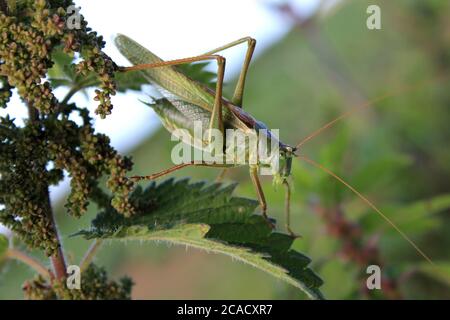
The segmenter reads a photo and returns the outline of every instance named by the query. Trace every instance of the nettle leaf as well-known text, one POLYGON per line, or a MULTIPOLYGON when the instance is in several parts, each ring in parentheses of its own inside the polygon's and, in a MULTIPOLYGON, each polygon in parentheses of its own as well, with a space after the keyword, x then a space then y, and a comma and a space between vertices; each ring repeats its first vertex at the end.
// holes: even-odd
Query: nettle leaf
POLYGON ((70 67, 74 59, 73 54, 69 54, 64 52, 61 48, 57 48, 52 54, 52 61, 54 61, 54 65, 52 67, 48 72, 49 76, 53 78, 60 78, 65 77, 71 79, 73 79, 75 75, 74 69, 70 67))
POLYGON ((137 188, 132 195, 132 200, 139 212, 131 218, 126 218, 111 208, 104 210, 93 220, 91 229, 78 232, 87 239, 102 239, 163 241, 190 246, 211 252, 225 254, 258 268, 302 290, 311 298, 318 299, 323 298, 318 288, 324 283, 308 266, 311 261, 308 257, 292 249, 293 238, 285 234, 273 232, 262 216, 253 213, 258 204, 255 200, 231 196, 237 184, 225 186, 217 183, 208 185, 204 182, 190 183, 188 179, 180 180, 169 179, 159 184, 153 182, 145 189, 137 188))
POLYGON ((142 89, 142 85, 150 84, 148 82, 143 76, 140 72, 136 72, 134 71, 132 72, 116 72, 115 74, 115 78, 117 86, 116 88, 118 92, 124 92, 127 90, 134 90, 139 91, 142 89))
POLYGON ((52 54, 52 60, 54 63, 52 67, 48 71, 49 80, 53 88, 56 88, 60 86, 73 86, 79 79, 76 74, 72 63, 74 59, 74 56, 66 53, 61 48, 57 48, 52 54))
POLYGON ((54 61, 54 65, 48 71, 49 80, 53 88, 62 87, 60 86, 72 88, 70 90, 80 91, 86 93, 85 89, 91 87, 96 87, 100 85, 100 82, 94 72, 89 73, 86 75, 77 74, 75 70, 75 56, 72 54, 65 53, 61 46, 52 53, 52 60, 54 61))
MULTIPOLYGON (((76 58, 73 54, 69 54, 63 51, 62 47, 57 47, 52 54, 52 60, 54 61, 54 65, 48 71, 49 80, 53 88, 61 87, 62 86, 69 87, 77 91, 83 91, 86 93, 85 89, 92 87, 98 87, 101 83, 94 72, 90 72, 86 75, 78 74, 75 70, 75 66, 76 58)), ((123 89, 123 85, 117 84, 123 89)), ((125 91, 124 89, 117 91, 125 91)), ((140 86, 135 88, 140 88, 140 86)))

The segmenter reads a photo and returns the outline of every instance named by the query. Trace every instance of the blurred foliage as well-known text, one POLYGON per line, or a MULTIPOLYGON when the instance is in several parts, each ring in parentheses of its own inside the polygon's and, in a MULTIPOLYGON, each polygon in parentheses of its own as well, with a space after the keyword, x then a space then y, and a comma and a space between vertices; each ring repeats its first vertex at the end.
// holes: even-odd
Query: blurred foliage
MULTIPOLYGON (((321 290, 328 299, 393 298, 450 299, 449 269, 450 223, 449 199, 450 187, 449 111, 450 97, 448 76, 450 65, 450 3, 445 0, 422 1, 418 0, 378 1, 353 0, 344 2, 337 11, 323 20, 313 19, 306 24, 298 23, 288 35, 253 62, 250 67, 243 107, 272 128, 280 128, 282 141, 293 144, 336 116, 365 100, 393 92, 398 94, 360 111, 307 143, 300 152, 309 156, 339 174, 372 200, 411 237, 438 264, 438 269, 425 264, 413 249, 379 217, 351 193, 325 174, 303 163, 295 163, 293 170, 293 228, 304 237, 294 242, 293 249, 309 254, 313 261, 312 268, 325 280, 321 290), (367 259, 380 263, 384 280, 381 292, 366 292, 365 287, 367 259), (382 30, 371 31, 366 28, 366 6, 377 3, 382 9, 382 30), (404 86, 413 86, 414 90, 404 91, 404 86)), ((145 298, 298 298, 298 291, 247 265, 235 263, 223 257, 164 246, 129 243, 104 247, 96 260, 114 274, 129 274, 136 282, 133 297, 145 298)), ((170 152, 173 145, 167 132, 161 129, 133 152, 134 174, 149 174, 170 166, 170 152)), ((31 275, 27 269, 20 265, 4 269, 0 285, 0 298, 21 297, 21 291, 16 287, 31 275)), ((264 188, 271 216, 282 222, 284 193, 270 187, 270 180, 264 178, 264 188)), ((91 204, 87 214, 74 225, 73 220, 60 214, 59 220, 63 234, 75 233, 81 224, 88 228, 98 208, 91 204)), ((227 174, 226 179, 240 182, 235 195, 255 197, 246 169, 235 169, 227 174)), ((90 243, 78 238, 64 239, 66 251, 72 252, 75 262, 83 253, 90 243)), ((208 168, 185 169, 173 176, 214 179, 218 171, 208 168)))
POLYGON ((8 249, 9 241, 7 237, 5 235, 1 234, 0 235, 0 263, 1 263, 8 249))

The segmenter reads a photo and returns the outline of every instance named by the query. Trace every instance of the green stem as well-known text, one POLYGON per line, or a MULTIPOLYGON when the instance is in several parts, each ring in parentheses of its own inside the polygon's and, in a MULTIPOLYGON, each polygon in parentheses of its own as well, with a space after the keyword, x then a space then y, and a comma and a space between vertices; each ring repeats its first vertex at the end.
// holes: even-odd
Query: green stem
POLYGON ((16 249, 10 248, 6 253, 6 258, 18 260, 18 261, 22 262, 32 268, 40 274, 45 277, 51 280, 52 276, 52 275, 48 269, 39 261, 32 257, 27 255, 27 254, 16 249))
POLYGON ((78 85, 77 85, 73 87, 68 91, 68 92, 64 98, 61 103, 62 105, 66 105, 74 94, 78 92, 78 91, 82 89, 82 87, 78 85))
POLYGON ((80 263, 80 270, 82 271, 86 269, 92 261, 101 245, 103 244, 102 240, 97 239, 93 241, 93 242, 85 254, 80 263))
POLYGON ((90 76, 83 81, 81 81, 73 86, 71 88, 63 99, 61 103, 62 105, 66 105, 72 97, 74 95, 79 91, 83 89, 88 87, 93 86, 98 82, 90 76))
POLYGON ((61 243, 53 210, 52 209, 50 200, 49 193, 47 193, 47 197, 49 218, 51 221, 58 244, 58 247, 55 254, 50 257, 54 270, 56 278, 60 280, 66 277, 66 265, 61 243))

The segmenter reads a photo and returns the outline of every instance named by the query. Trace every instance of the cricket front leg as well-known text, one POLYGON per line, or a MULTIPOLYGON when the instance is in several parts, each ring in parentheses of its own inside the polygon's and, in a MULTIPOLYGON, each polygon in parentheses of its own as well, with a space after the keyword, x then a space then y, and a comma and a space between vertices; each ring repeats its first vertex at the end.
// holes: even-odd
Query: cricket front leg
POLYGON ((294 238, 298 238, 301 237, 301 236, 294 233, 291 228, 290 223, 290 206, 291 192, 290 187, 287 181, 285 180, 282 182, 286 189, 285 200, 285 223, 286 229, 290 235, 294 238))
POLYGON ((162 67, 172 66, 206 60, 216 60, 218 66, 217 79, 214 103, 209 126, 209 133, 208 142, 211 143, 214 135, 212 129, 216 129, 220 131, 222 138, 223 144, 221 147, 223 148, 225 143, 222 107, 222 101, 223 83, 226 59, 222 56, 213 54, 207 54, 199 56, 167 61, 162 61, 146 64, 140 64, 128 67, 119 67, 119 71, 124 72, 143 70, 162 67))
POLYGON ((272 223, 267 215, 267 205, 265 197, 258 175, 258 167, 256 166, 250 166, 250 176, 253 183, 257 192, 257 194, 259 202, 262 212, 262 214, 266 221, 273 230, 276 226, 272 223))

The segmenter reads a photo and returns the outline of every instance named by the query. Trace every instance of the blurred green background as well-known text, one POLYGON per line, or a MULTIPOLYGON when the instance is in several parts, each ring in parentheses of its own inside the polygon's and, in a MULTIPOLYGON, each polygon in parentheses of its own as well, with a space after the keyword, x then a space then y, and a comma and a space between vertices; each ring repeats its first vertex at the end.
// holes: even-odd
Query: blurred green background
MULTIPOLYGON (((390 93, 395 95, 353 115, 304 145, 300 152, 333 170, 370 198, 416 242, 437 264, 437 269, 431 268, 399 234, 358 198, 324 173, 299 161, 294 163, 292 209, 293 229, 303 236, 294 243, 294 248, 312 258, 312 268, 324 279, 323 294, 330 299, 415 298, 450 299, 450 107, 450 94, 448 76, 450 65, 450 3, 445 0, 416 1, 412 0, 376 1, 382 9, 382 29, 374 31, 366 29, 366 7, 374 1, 345 1, 323 20, 317 14, 306 21, 299 21, 287 35, 252 63, 249 73, 243 108, 272 128, 279 128, 281 137, 286 143, 295 144, 310 133, 343 112, 368 100, 390 93), (367 262, 380 264, 384 279, 382 292, 364 291, 367 262)), ((291 299, 304 298, 301 292, 260 271, 226 257, 185 248, 151 243, 105 243, 95 261, 109 270, 113 276, 129 275, 136 281, 132 297, 144 299, 291 299)), ((149 174, 171 166, 170 154, 173 143, 165 130, 160 129, 132 152, 135 174, 149 174)), ((88 241, 67 236, 83 227, 88 227, 97 209, 92 205, 89 214, 77 221, 63 214, 63 203, 59 203, 59 222, 64 237, 63 244, 75 264, 89 245, 88 241)), ((22 298, 21 284, 33 274, 20 263, 12 262, 3 267, 0 283, 0 298, 22 298)), ((269 176, 263 182, 270 215, 276 218, 282 231, 284 190, 274 190, 269 176)), ((246 169, 234 169, 226 175, 225 181, 240 181, 236 194, 256 198, 246 169)), ((196 168, 177 172, 174 176, 213 180, 218 173, 216 169, 196 168)), ((287 19, 296 19, 287 6, 273 10, 281 10, 287 19)), ((229 82, 226 92, 230 95, 234 84, 229 82)))

